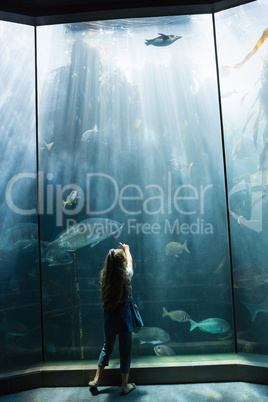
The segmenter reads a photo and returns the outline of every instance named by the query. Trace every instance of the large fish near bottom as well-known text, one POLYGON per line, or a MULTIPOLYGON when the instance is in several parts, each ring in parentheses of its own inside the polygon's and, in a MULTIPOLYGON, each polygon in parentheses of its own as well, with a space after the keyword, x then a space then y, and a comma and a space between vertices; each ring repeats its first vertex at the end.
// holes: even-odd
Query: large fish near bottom
POLYGON ((166 345, 158 345, 153 348, 157 356, 169 356, 176 355, 175 351, 173 349, 166 345))
POLYGON ((89 218, 77 223, 65 230, 53 241, 47 244, 47 249, 60 249, 70 251, 74 251, 81 248, 89 245, 94 246, 100 242, 116 234, 121 230, 123 225, 119 222, 107 219, 101 218, 89 218))
POLYGON ((161 328, 155 327, 143 327, 136 333, 132 332, 132 338, 134 339, 138 339, 140 344, 146 343, 151 344, 161 344, 169 341, 170 340, 170 336, 169 335, 166 331, 161 328))

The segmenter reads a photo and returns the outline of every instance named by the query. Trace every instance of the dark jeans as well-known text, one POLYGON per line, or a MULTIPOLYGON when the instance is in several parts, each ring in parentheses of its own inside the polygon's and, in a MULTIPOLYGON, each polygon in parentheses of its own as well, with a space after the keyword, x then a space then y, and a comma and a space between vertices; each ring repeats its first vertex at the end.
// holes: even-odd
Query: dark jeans
MULTIPOLYGON (((130 372, 130 368, 132 348, 132 332, 126 332, 118 334, 119 338, 119 343, 120 365, 120 369, 121 373, 126 373, 126 374, 130 372)), ((110 357, 112 353, 114 346, 116 338, 116 333, 109 333, 106 330, 104 344, 100 354, 99 359, 98 366, 108 366, 110 357)))

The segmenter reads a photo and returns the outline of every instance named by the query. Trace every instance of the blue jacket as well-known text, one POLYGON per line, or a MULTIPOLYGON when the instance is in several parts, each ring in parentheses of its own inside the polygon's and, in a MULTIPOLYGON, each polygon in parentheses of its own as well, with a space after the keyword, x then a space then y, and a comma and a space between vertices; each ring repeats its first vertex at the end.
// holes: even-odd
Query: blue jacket
POLYGON ((110 333, 114 333, 118 334, 124 332, 129 332, 134 330, 137 326, 132 306, 133 300, 132 296, 125 298, 123 303, 118 306, 115 310, 111 311, 104 311, 104 329, 110 333))

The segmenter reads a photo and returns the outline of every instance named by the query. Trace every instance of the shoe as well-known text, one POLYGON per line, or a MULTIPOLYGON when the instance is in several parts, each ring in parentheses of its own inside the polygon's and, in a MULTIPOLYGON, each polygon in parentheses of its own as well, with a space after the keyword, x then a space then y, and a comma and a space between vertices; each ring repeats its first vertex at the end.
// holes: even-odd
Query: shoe
POLYGON ((91 380, 93 381, 89 381, 88 385, 92 388, 97 388, 98 386, 98 381, 96 380, 91 380))
POLYGON ((132 386, 128 388, 122 388, 122 395, 126 395, 128 394, 136 388, 136 385, 133 383, 129 384, 132 386))

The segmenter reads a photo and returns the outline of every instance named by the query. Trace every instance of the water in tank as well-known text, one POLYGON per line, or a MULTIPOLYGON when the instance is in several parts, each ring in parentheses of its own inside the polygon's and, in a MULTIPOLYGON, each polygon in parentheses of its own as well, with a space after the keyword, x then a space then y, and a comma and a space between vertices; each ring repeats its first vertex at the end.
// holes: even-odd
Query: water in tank
MULTIPOLYGON (((225 186, 212 15, 200 15, 89 22, 73 24, 41 27, 37 29, 38 49, 37 61, 38 81, 39 190, 41 206, 40 226, 44 255, 42 264, 44 342, 53 345, 54 354, 45 349, 45 359, 97 359, 103 342, 103 314, 101 306, 99 276, 109 249, 118 247, 120 241, 129 244, 134 259, 133 296, 141 312, 146 330, 136 331, 133 336, 133 358, 156 359, 172 354, 172 360, 184 355, 234 352, 233 314, 225 186), (85 244, 74 239, 72 227, 85 232, 83 238, 87 237, 85 244), (106 235, 97 240, 93 234, 94 226, 100 230, 107 225, 106 235), (65 255, 54 255, 54 250, 63 250, 65 255), (64 246, 60 241, 64 234, 64 246)), ((117 348, 113 356, 118 359, 117 348)))
MULTIPOLYGON (((1 62, 1 68, 8 80, 3 82, 2 135, 5 146, 1 166, 4 177, 1 183, 1 273, 0 358, 1 370, 40 361, 97 360, 103 343, 103 317, 99 278, 108 251, 123 242, 130 245, 134 263, 133 296, 143 318, 146 332, 136 329, 133 335, 133 361, 168 363, 204 355, 222 356, 236 352, 265 354, 267 298, 267 254, 265 249, 267 168, 266 163, 266 142, 265 56, 267 52, 265 17, 268 12, 264 2, 260 1, 216 14, 125 19, 64 24, 38 27, 36 41, 37 102, 35 106, 33 28, 1 22, 3 44, 10 42, 13 46, 5 46, 6 56, 1 62), (28 52, 20 44, 27 32, 28 52)), ((112 356, 118 362, 119 353, 117 345, 112 356)))
POLYGON ((37 260, 38 252, 37 191, 36 175, 37 171, 36 155, 35 78, 34 45, 34 28, 29 26, 1 21, 0 26, 1 59, 0 64, 0 81, 1 95, 0 106, 1 126, 0 130, 1 146, 0 169, 1 167, 0 200, 1 209, 0 216, 0 366, 0 371, 8 371, 12 368, 26 365, 42 360, 41 329, 40 276, 37 260))
POLYGON ((266 40, 268 36, 267 16, 268 12, 268 2, 260 0, 231 10, 227 10, 216 15, 216 33, 219 62, 220 83, 226 158, 232 257, 237 337, 237 349, 239 353, 247 354, 262 355, 267 359, 267 343, 268 327, 267 323, 268 301, 268 256, 266 247, 267 237, 267 197, 268 175, 267 150, 268 141, 267 136, 268 132, 267 119, 268 106, 267 89, 268 44, 266 40))

